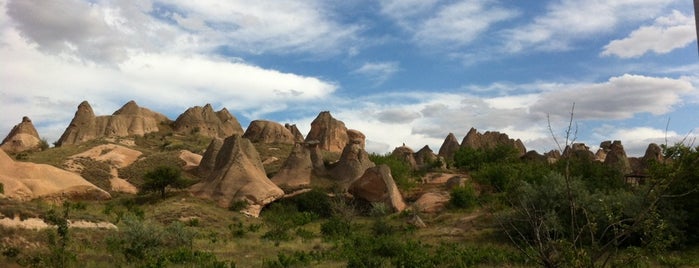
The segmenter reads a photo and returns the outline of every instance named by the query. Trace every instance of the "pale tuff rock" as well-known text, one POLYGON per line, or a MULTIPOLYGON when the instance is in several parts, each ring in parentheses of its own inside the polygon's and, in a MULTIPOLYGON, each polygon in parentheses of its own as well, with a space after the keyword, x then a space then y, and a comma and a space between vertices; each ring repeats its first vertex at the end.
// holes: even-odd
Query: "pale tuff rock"
POLYGON ((484 149, 490 149, 494 148, 499 145, 506 145, 514 147, 516 149, 520 156, 524 155, 526 153, 526 149, 521 140, 510 139, 507 134, 502 133, 494 131, 487 131, 482 134, 478 132, 475 128, 471 128, 467 134, 464 138, 461 144, 461 148, 484 149))
POLYGON ((213 172, 216 160, 220 150, 223 145, 223 139, 214 138, 210 143, 200 161, 198 166, 196 170, 196 174, 201 177, 207 177, 213 172))
POLYGON ((412 170, 417 170, 418 166, 415 157, 415 152, 411 148, 404 145, 400 147, 396 147, 391 154, 392 156, 397 158, 408 164, 412 170))
POLYGON ((319 149, 332 152, 342 152, 344 148, 348 143, 349 139, 345 125, 343 122, 333 118, 329 111, 323 111, 311 122, 311 129, 304 140, 309 141, 315 140, 319 142, 319 149))
POLYGON ((204 107, 196 106, 188 108, 183 114, 179 115, 173 124, 173 130, 178 133, 187 134, 196 134, 209 137, 218 138, 225 138, 235 134, 241 135, 244 133, 242 127, 236 118, 225 108, 215 112, 210 104, 206 104, 204 107))
POLYGON ((360 145, 362 149, 365 149, 366 137, 363 133, 358 130, 353 129, 349 129, 348 131, 347 129, 347 135, 350 143, 356 143, 360 145))
POLYGON ((311 178, 313 173, 313 165, 311 157, 311 149, 302 143, 296 143, 289 156, 284 163, 277 174, 274 175, 271 179, 275 184, 285 189, 294 189, 309 186, 311 182, 311 178))
POLYGON ((304 137, 295 124, 288 124, 288 123, 283 126, 287 129, 294 135, 294 138, 295 142, 302 142, 304 141, 304 137))
POLYGON ((439 156, 444 158, 445 159, 449 162, 453 162, 454 154, 460 149, 460 145, 456 137, 453 133, 449 133, 440 147, 440 149, 438 154, 439 156))
POLYGON ((370 160, 367 152, 357 143, 351 143, 346 145, 339 160, 329 171, 332 178, 344 183, 348 183, 360 177, 367 169, 375 166, 375 164, 370 160))
POLYGON ((373 203, 378 202, 384 203, 396 212, 400 212, 406 208, 406 205, 392 177, 390 169, 387 165, 380 165, 367 169, 362 176, 352 182, 349 187, 348 192, 357 198, 360 198, 373 203))
POLYGON ((26 151, 34 150, 38 150, 41 142, 39 135, 31 120, 25 116, 19 124, 15 125, 9 133, 2 142, 0 146, 1 149, 9 153, 16 153, 26 151))
POLYGON ((296 142, 296 138, 292 132, 287 128, 280 124, 276 122, 264 120, 253 120, 249 125, 244 133, 243 137, 248 139, 254 143, 268 143, 266 144, 274 143, 293 144, 296 142))
POLYGON ((606 155, 604 162, 604 164, 616 169, 622 172, 622 174, 630 174, 632 171, 631 166, 629 160, 621 143, 621 141, 616 140, 611 143, 609 147, 609 151, 606 155))

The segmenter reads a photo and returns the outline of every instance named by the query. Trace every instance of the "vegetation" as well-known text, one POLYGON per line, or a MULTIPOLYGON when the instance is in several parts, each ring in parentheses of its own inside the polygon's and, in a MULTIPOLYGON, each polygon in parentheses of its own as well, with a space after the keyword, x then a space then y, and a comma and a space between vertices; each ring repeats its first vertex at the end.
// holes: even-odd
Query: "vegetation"
POLYGON ((409 164, 399 158, 394 156, 389 153, 382 155, 373 153, 369 155, 369 159, 377 165, 385 164, 390 168, 392 176, 398 187, 405 189, 409 189, 417 185, 417 175, 412 169, 409 164))
POLYGON ((165 197, 166 188, 170 187, 180 189, 184 188, 188 186, 188 181, 182 178, 181 172, 179 168, 175 168, 168 166, 162 166, 148 172, 144 176, 144 182, 139 189, 143 192, 159 192, 161 197, 165 197))

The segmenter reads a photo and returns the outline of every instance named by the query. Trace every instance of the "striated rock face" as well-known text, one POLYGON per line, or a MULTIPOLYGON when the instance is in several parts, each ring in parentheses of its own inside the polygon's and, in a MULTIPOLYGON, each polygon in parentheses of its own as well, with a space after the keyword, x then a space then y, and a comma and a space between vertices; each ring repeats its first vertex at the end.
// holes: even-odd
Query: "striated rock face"
POLYGON ((392 156, 397 158, 403 161, 408 164, 411 168, 412 170, 416 170, 419 168, 415 159, 415 154, 413 150, 409 147, 408 147, 404 145, 400 147, 396 147, 391 154, 392 156))
POLYGON ((213 172, 215 165, 216 161, 216 157, 218 156, 220 150, 223 145, 223 140, 218 138, 214 138, 210 143, 200 161, 198 166, 196 170, 196 174, 201 177, 207 177, 213 172))
POLYGON ((142 136, 145 134, 159 131, 158 125, 162 122, 168 122, 169 120, 166 116, 138 106, 134 101, 130 101, 110 116, 95 116, 90 104, 84 100, 79 106, 73 119, 56 144, 58 146, 73 144, 78 144, 90 140, 102 137, 113 137, 142 136))
POLYGON ((507 134, 502 133, 494 131, 488 131, 482 134, 478 132, 475 128, 471 128, 467 134, 464 138, 461 144, 461 148, 470 148, 477 149, 494 148, 499 145, 508 145, 514 147, 518 151, 520 156, 524 155, 526 153, 526 149, 521 140, 510 139, 507 134))
POLYGON ((347 135, 350 142, 359 144, 363 149, 365 148, 366 138, 366 136, 361 132, 358 130, 350 129, 348 130, 347 131, 347 135))
POLYGON ((276 122, 264 120, 255 120, 250 123, 243 136, 243 137, 248 139, 254 143, 276 143, 293 144, 296 142, 296 138, 292 132, 288 129, 282 125, 276 122))
POLYGON ((615 140, 609 147, 609 151, 606 155, 604 162, 604 164, 612 167, 620 171, 624 174, 628 174, 632 172, 631 166, 622 144, 621 141, 615 140))
POLYGON ((197 197, 215 200, 220 207, 229 207, 234 201, 245 201, 250 205, 241 212, 255 217, 259 216, 262 207, 274 201, 283 196, 284 192, 267 177, 258 153, 250 141, 237 135, 225 139, 217 155, 213 171, 209 176, 190 188, 191 193, 197 197))
POLYGON ((275 184, 285 189, 293 189, 303 187, 310 185, 313 172, 313 163, 311 157, 311 149, 304 144, 300 143, 296 143, 290 154, 277 174, 274 175, 271 179, 275 184))
POLYGON ((357 143, 351 143, 346 145, 339 160, 329 171, 332 178, 344 183, 348 183, 360 177, 367 169, 375 166, 375 164, 370 160, 367 152, 357 143))
POLYGON ((310 141, 315 140, 319 142, 319 149, 332 152, 342 152, 345 147, 349 142, 349 138, 347 134, 347 129, 344 123, 332 117, 329 111, 323 111, 312 121, 310 130, 306 137, 306 141, 310 141))
POLYGON ((191 134, 195 133, 204 136, 218 138, 225 138, 235 134, 242 135, 244 132, 238 120, 225 108, 224 108, 217 112, 215 112, 210 104, 206 104, 204 107, 196 106, 188 108, 185 112, 178 117, 173 124, 173 130, 176 132, 186 134, 191 134))
POLYGON ((4 195, 8 198, 23 201, 39 198, 59 199, 94 200, 106 200, 111 198, 110 194, 87 181, 79 175, 53 166, 42 164, 38 164, 27 162, 16 162, 9 157, 4 151, 0 150, 0 183, 2 183, 4 188, 4 195))
POLYGON ((290 131, 294 137, 295 142, 302 142, 304 141, 304 137, 295 124, 288 124, 288 123, 283 126, 290 131))
POLYGON ((0 146, 1 149, 9 153, 16 153, 26 151, 39 149, 40 143, 40 138, 38 133, 32 122, 27 116, 22 118, 22 122, 14 126, 12 129, 2 142, 0 146))
POLYGON ((460 149, 460 145, 457 139, 453 133, 449 133, 441 146, 438 154, 439 156, 444 158, 445 159, 449 162, 453 162, 453 158, 455 153, 460 149))
POLYGON ((384 203, 390 207, 396 212, 402 211, 407 207, 392 177, 390 169, 387 165, 382 164, 368 169, 365 172, 361 177, 353 181, 350 185, 348 191, 351 194, 355 197, 363 199, 370 202, 380 202, 384 203))

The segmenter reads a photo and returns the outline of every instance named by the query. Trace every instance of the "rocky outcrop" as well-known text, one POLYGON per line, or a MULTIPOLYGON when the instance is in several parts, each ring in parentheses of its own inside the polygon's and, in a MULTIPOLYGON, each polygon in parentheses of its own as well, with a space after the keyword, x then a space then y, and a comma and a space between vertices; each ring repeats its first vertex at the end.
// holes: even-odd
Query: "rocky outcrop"
POLYGON ((573 158, 583 160, 587 160, 592 161, 596 158, 594 154, 590 150, 590 148, 583 143, 573 143, 573 144, 566 146, 563 153, 561 157, 564 158, 573 158))
POLYGON ((453 133, 449 133, 440 147, 439 153, 438 154, 439 156, 444 158, 445 160, 449 162, 453 162, 454 154, 460 149, 460 145, 456 137, 453 133))
POLYGON ((255 120, 250 123, 245 132, 243 137, 248 139, 254 143, 274 143, 293 144, 296 142, 296 138, 292 132, 288 129, 282 125, 276 122, 264 120, 255 120))
POLYGON ((331 167, 329 171, 332 178, 342 183, 349 183, 363 175, 366 169, 376 166, 370 159, 367 152, 357 143, 350 143, 346 145, 338 162, 331 167))
POLYGON ((188 150, 181 150, 179 156, 178 156, 184 163, 183 170, 188 171, 198 168, 203 157, 203 156, 192 152, 188 150))
POLYGON ((311 157, 311 149, 306 144, 300 143, 296 143, 289 156, 284 163, 277 174, 276 174, 271 178, 272 182, 286 190, 293 190, 299 188, 305 187, 310 185, 313 172, 313 163, 311 157))
POLYGON ((210 104, 206 104, 204 107, 196 106, 188 108, 183 114, 179 115, 173 124, 173 130, 178 133, 187 134, 196 134, 209 137, 220 138, 225 138, 235 134, 242 135, 244 132, 238 120, 225 108, 215 112, 210 104))
POLYGON ((40 143, 41 141, 38 133, 32 122, 27 116, 22 118, 22 122, 14 126, 12 129, 2 142, 0 146, 1 149, 9 153, 16 153, 25 151, 36 150, 40 149, 40 143))
POLYGON ((366 140, 366 136, 361 132, 358 130, 350 129, 348 130, 347 131, 347 135, 350 142, 360 144, 361 148, 365 149, 366 140))
POLYGON ((413 203, 413 207, 419 211, 425 213, 435 213, 440 211, 444 209, 449 201, 450 197, 449 192, 427 192, 422 195, 413 203))
POLYGON ((346 131, 348 130, 343 122, 333 118, 329 111, 323 111, 311 122, 311 129, 306 136, 306 141, 310 141, 315 140, 319 142, 319 149, 332 152, 342 152, 349 141, 349 138, 346 131))
POLYGON ((520 157, 526 153, 526 149, 521 140, 517 139, 510 139, 507 134, 502 133, 494 131, 487 131, 482 134, 478 132, 475 128, 471 128, 467 134, 464 138, 461 144, 461 148, 484 149, 491 149, 496 147, 499 145, 504 145, 511 146, 516 149, 520 157))
POLYGON ((288 123, 283 126, 290 131, 294 137, 295 142, 302 142, 304 141, 304 137, 295 124, 288 124, 288 123))
POLYGON ((642 159, 644 162, 648 163, 652 162, 663 163, 664 161, 663 149, 658 145, 654 143, 650 143, 652 144, 649 144, 642 159))
POLYGON ((605 160, 604 159, 604 164, 622 172, 622 174, 630 174, 632 171, 631 166, 622 144, 621 141, 615 140, 609 146, 609 152, 607 152, 605 160))
POLYGON ((202 178, 207 177, 213 172, 215 165, 216 161, 216 157, 218 156, 220 150, 223 145, 223 139, 214 138, 209 144, 203 156, 202 157, 196 170, 196 174, 202 178))
POLYGON ((259 216, 262 207, 274 201, 283 196, 284 192, 267 177, 258 153, 250 141, 238 135, 235 135, 225 139, 217 155, 213 171, 209 176, 190 188, 191 193, 197 197, 214 200, 220 207, 229 207, 233 202, 240 201, 248 202, 248 206, 242 212, 255 217, 259 216))
POLYGON ((414 154, 414 158, 417 166, 420 169, 425 168, 431 166, 442 168, 446 168, 443 159, 434 153, 429 146, 425 145, 424 147, 419 150, 414 154), (433 166, 441 161, 443 166, 433 166))
POLYGON ((319 147, 319 142, 314 140, 310 141, 304 142, 304 146, 308 148, 310 155, 313 168, 313 173, 318 176, 326 176, 327 172, 324 161, 322 152, 319 147))
POLYGON ((654 143, 648 144, 648 146, 643 157, 638 158, 636 157, 628 157, 632 171, 633 169, 632 176, 641 178, 642 177, 648 176, 648 168, 650 168, 653 163, 664 163, 664 157, 662 148, 658 145, 654 143))
POLYGON ((111 198, 110 194, 87 181, 79 175, 53 166, 42 164, 38 164, 27 162, 16 162, 9 157, 4 151, 0 150, 0 183, 2 183, 4 188, 4 195, 8 198, 23 201, 39 198, 46 199, 56 199, 60 200, 64 199, 87 200, 106 200, 111 198))
POLYGON ((65 131, 56 143, 57 146, 73 144, 77 144, 94 139, 104 137, 113 137, 142 136, 148 133, 160 131, 158 125, 164 122, 169 122, 168 118, 161 114, 139 106, 134 101, 130 101, 111 115, 103 116, 95 116, 93 109, 87 101, 83 101, 78 107, 74 117, 65 131))
POLYGON ((400 147, 396 147, 390 155, 408 164, 412 170, 417 170, 418 168, 417 161, 416 163, 415 156, 415 152, 409 147, 404 145, 400 147))
POLYGON ((356 198, 360 198, 372 203, 379 202, 386 204, 388 207, 392 208, 394 212, 399 212, 404 210, 406 205, 392 177, 390 168, 386 165, 383 164, 367 169, 362 176, 352 182, 349 187, 348 192, 356 198))

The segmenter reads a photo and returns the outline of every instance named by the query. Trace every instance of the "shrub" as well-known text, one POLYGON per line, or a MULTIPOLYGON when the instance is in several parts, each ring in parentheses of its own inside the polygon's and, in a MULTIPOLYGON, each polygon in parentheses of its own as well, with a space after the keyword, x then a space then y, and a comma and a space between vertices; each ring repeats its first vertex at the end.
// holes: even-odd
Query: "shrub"
POLYGON ((390 168, 392 177, 396 183, 400 188, 407 189, 414 187, 416 185, 417 181, 413 172, 409 164, 398 158, 389 154, 381 155, 373 153, 369 155, 370 160, 377 165, 385 164, 390 168))
POLYGON ((328 238, 335 239, 350 235, 351 233, 351 225, 348 221, 336 216, 331 218, 326 222, 321 225, 321 233, 328 238))
POLYGON ((324 192, 318 189, 312 189, 312 190, 293 197, 288 200, 295 204, 297 210, 301 212, 308 212, 313 213, 323 218, 329 218, 332 214, 332 205, 329 196, 324 192))
POLYGON ((47 150, 49 147, 49 145, 46 139, 45 138, 41 138, 43 139, 40 139, 39 145, 39 149, 42 151, 47 150))
POLYGON ((0 194, 4 194, 4 184, 2 183, 0 183, 0 194))
POLYGON ((143 186, 141 184, 141 191, 146 192, 160 192, 161 197, 165 197, 166 188, 171 187, 180 189, 187 186, 187 181, 181 176, 181 172, 178 168, 174 168, 170 166, 161 166, 143 175, 145 179, 143 186))
POLYGON ((519 158, 519 153, 513 146, 505 145, 499 145, 493 148, 476 149, 469 147, 461 148, 455 152, 454 159, 454 166, 465 170, 472 171, 478 170, 486 164, 491 163, 510 163, 517 162, 519 158))
POLYGON ((451 191, 450 196, 449 204, 455 208, 468 209, 474 207, 477 203, 477 195, 475 190, 473 186, 469 183, 464 186, 460 187, 456 187, 451 191))

